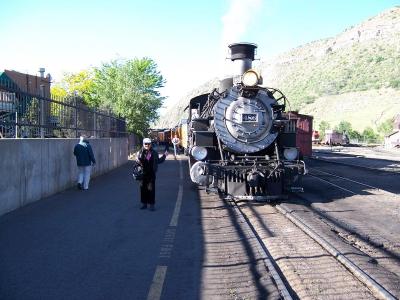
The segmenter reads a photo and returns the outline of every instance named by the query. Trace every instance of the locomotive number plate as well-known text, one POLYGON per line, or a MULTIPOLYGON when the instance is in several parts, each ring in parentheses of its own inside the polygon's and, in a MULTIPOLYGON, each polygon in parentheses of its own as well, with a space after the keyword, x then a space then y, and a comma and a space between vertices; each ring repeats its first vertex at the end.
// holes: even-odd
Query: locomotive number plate
POLYGON ((242 120, 243 124, 245 122, 258 122, 258 114, 248 113, 244 113, 246 114, 242 114, 242 120))

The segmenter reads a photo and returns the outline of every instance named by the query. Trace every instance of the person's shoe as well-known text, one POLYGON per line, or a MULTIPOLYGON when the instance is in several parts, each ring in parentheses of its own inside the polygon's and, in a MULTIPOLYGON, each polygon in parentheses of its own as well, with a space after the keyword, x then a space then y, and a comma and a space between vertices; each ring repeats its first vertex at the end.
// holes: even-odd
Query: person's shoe
POLYGON ((78 189, 81 190, 83 189, 82 184, 80 183, 78 183, 77 186, 78 189))
POLYGON ((155 206, 154 205, 150 205, 150 209, 151 211, 155 211, 155 206))
POLYGON ((147 209, 147 205, 145 204, 141 206, 140 209, 147 209))

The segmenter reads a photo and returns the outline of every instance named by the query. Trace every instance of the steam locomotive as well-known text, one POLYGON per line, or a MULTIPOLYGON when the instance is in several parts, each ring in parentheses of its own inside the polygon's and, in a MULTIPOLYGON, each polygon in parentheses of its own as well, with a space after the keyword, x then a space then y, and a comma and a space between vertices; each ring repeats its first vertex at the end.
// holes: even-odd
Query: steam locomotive
POLYGON ((301 157, 295 141, 296 129, 290 119, 290 114, 285 111, 287 100, 283 93, 279 90, 262 86, 262 77, 252 66, 257 45, 249 43, 236 43, 229 46, 232 61, 236 70, 231 77, 221 80, 219 88, 208 94, 199 95, 191 99, 188 106, 189 110, 188 143, 190 177, 194 183, 206 187, 208 191, 217 192, 227 197, 244 200, 268 201, 287 197, 288 193, 292 191, 302 191, 301 178, 306 172, 305 164, 301 157))

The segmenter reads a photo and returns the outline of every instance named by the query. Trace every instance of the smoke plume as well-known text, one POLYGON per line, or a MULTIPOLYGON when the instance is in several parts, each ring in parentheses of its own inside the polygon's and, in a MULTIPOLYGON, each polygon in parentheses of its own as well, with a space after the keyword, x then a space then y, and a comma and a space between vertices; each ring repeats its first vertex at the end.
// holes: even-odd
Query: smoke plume
POLYGON ((222 40, 222 46, 226 49, 228 44, 242 41, 249 27, 258 14, 256 13, 261 9, 262 0, 230 0, 230 6, 226 14, 222 18, 223 25, 222 40))

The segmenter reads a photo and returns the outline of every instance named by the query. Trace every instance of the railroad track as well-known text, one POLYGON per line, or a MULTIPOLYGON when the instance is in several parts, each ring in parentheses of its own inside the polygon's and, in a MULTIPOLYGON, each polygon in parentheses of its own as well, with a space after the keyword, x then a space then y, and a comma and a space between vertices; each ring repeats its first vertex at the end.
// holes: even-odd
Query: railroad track
MULTIPOLYGON (((353 167, 370 170, 372 171, 383 172, 387 172, 400 174, 400 162, 396 161, 386 160, 388 163, 392 163, 394 165, 390 167, 383 167, 379 168, 375 166, 369 166, 360 162, 349 162, 337 161, 329 159, 326 158, 318 155, 313 156, 308 159, 312 160, 325 162, 327 163, 340 165, 353 167)), ((352 159, 362 158, 367 159, 369 158, 362 156, 354 156, 356 157, 352 157, 352 159)))
POLYGON ((379 193, 388 195, 392 197, 400 197, 395 193, 393 193, 380 188, 376 186, 371 185, 343 176, 338 175, 333 173, 320 170, 316 169, 318 168, 310 167, 312 168, 308 168, 309 173, 307 175, 317 179, 318 180, 323 181, 342 190, 346 191, 352 194, 357 194, 357 193, 353 191, 336 184, 333 183, 328 180, 321 178, 321 176, 319 175, 324 175, 330 177, 354 184, 377 191, 379 193))
MULTIPOLYGON (((232 218, 237 219, 235 228, 239 228, 240 241, 248 247, 253 247, 255 252, 248 257, 249 249, 236 254, 244 260, 262 256, 262 263, 269 272, 268 276, 282 299, 322 298, 392 299, 400 299, 400 253, 398 247, 393 251, 374 236, 362 235, 371 232, 357 226, 365 224, 364 219, 359 223, 348 223, 351 212, 341 211, 341 204, 332 211, 326 210, 326 206, 314 206, 307 197, 295 195, 299 198, 292 202, 283 203, 275 206, 241 201, 225 200, 232 218)), ((384 197, 385 201, 391 197, 398 199, 398 195, 377 186, 324 170, 309 167, 311 184, 315 184, 316 180, 321 180, 343 192, 338 195, 357 203, 357 198, 370 197, 384 197), (360 194, 348 187, 350 185, 358 186, 367 194, 360 194)), ((218 222, 223 204, 214 208, 221 210, 211 218, 218 222)), ((210 250, 211 254, 223 253, 227 255, 229 249, 210 250)), ((343 167, 342 172, 346 175, 347 168, 343 167)), ((234 283, 239 286, 240 279, 234 283)), ((219 276, 220 281, 225 277, 219 276)), ((233 241, 231 236, 228 241, 233 241)), ((228 265, 225 261, 222 265, 228 265)), ((369 172, 371 178, 373 173, 369 172)))
MULTIPOLYGON (((350 259, 324 236, 324 234, 313 229, 314 228, 296 214, 297 213, 285 205, 281 204, 274 207, 277 213, 283 216, 321 247, 334 259, 350 273, 352 277, 363 284, 371 292, 373 296, 379 299, 396 299, 395 295, 387 289, 384 285, 380 283, 366 272, 363 267, 354 262, 350 259)), ((279 264, 273 257, 264 242, 262 237, 264 233, 260 232, 261 228, 253 223, 254 218, 246 213, 246 208, 241 206, 240 203, 233 201, 233 206, 239 217, 243 219, 248 224, 249 232, 257 238, 259 251, 263 251, 267 262, 266 267, 272 272, 275 281, 280 283, 276 284, 284 299, 288 299, 305 296, 303 295, 291 295, 290 291, 296 291, 296 288, 292 288, 290 280, 284 277, 287 275, 280 269, 279 264), (281 279, 275 280, 277 275, 281 279)), ((353 246, 362 244, 361 240, 357 241, 357 237, 353 236, 353 246)), ((329 220, 324 220, 324 224, 329 224, 329 220)), ((360 251, 360 248, 355 247, 356 251, 360 251)), ((330 273, 330 270, 325 271, 330 273)), ((368 245, 372 247, 373 245, 368 245)))
POLYGON ((279 268, 276 262, 266 247, 257 231, 247 217, 240 208, 235 200, 231 200, 232 207, 240 222, 245 225, 246 232, 248 236, 253 237, 253 239, 257 241, 256 246, 257 250, 264 261, 265 266, 269 272, 272 278, 275 283, 277 289, 282 298, 286 300, 292 300, 293 298, 292 296, 293 292, 288 284, 288 283, 279 268))

